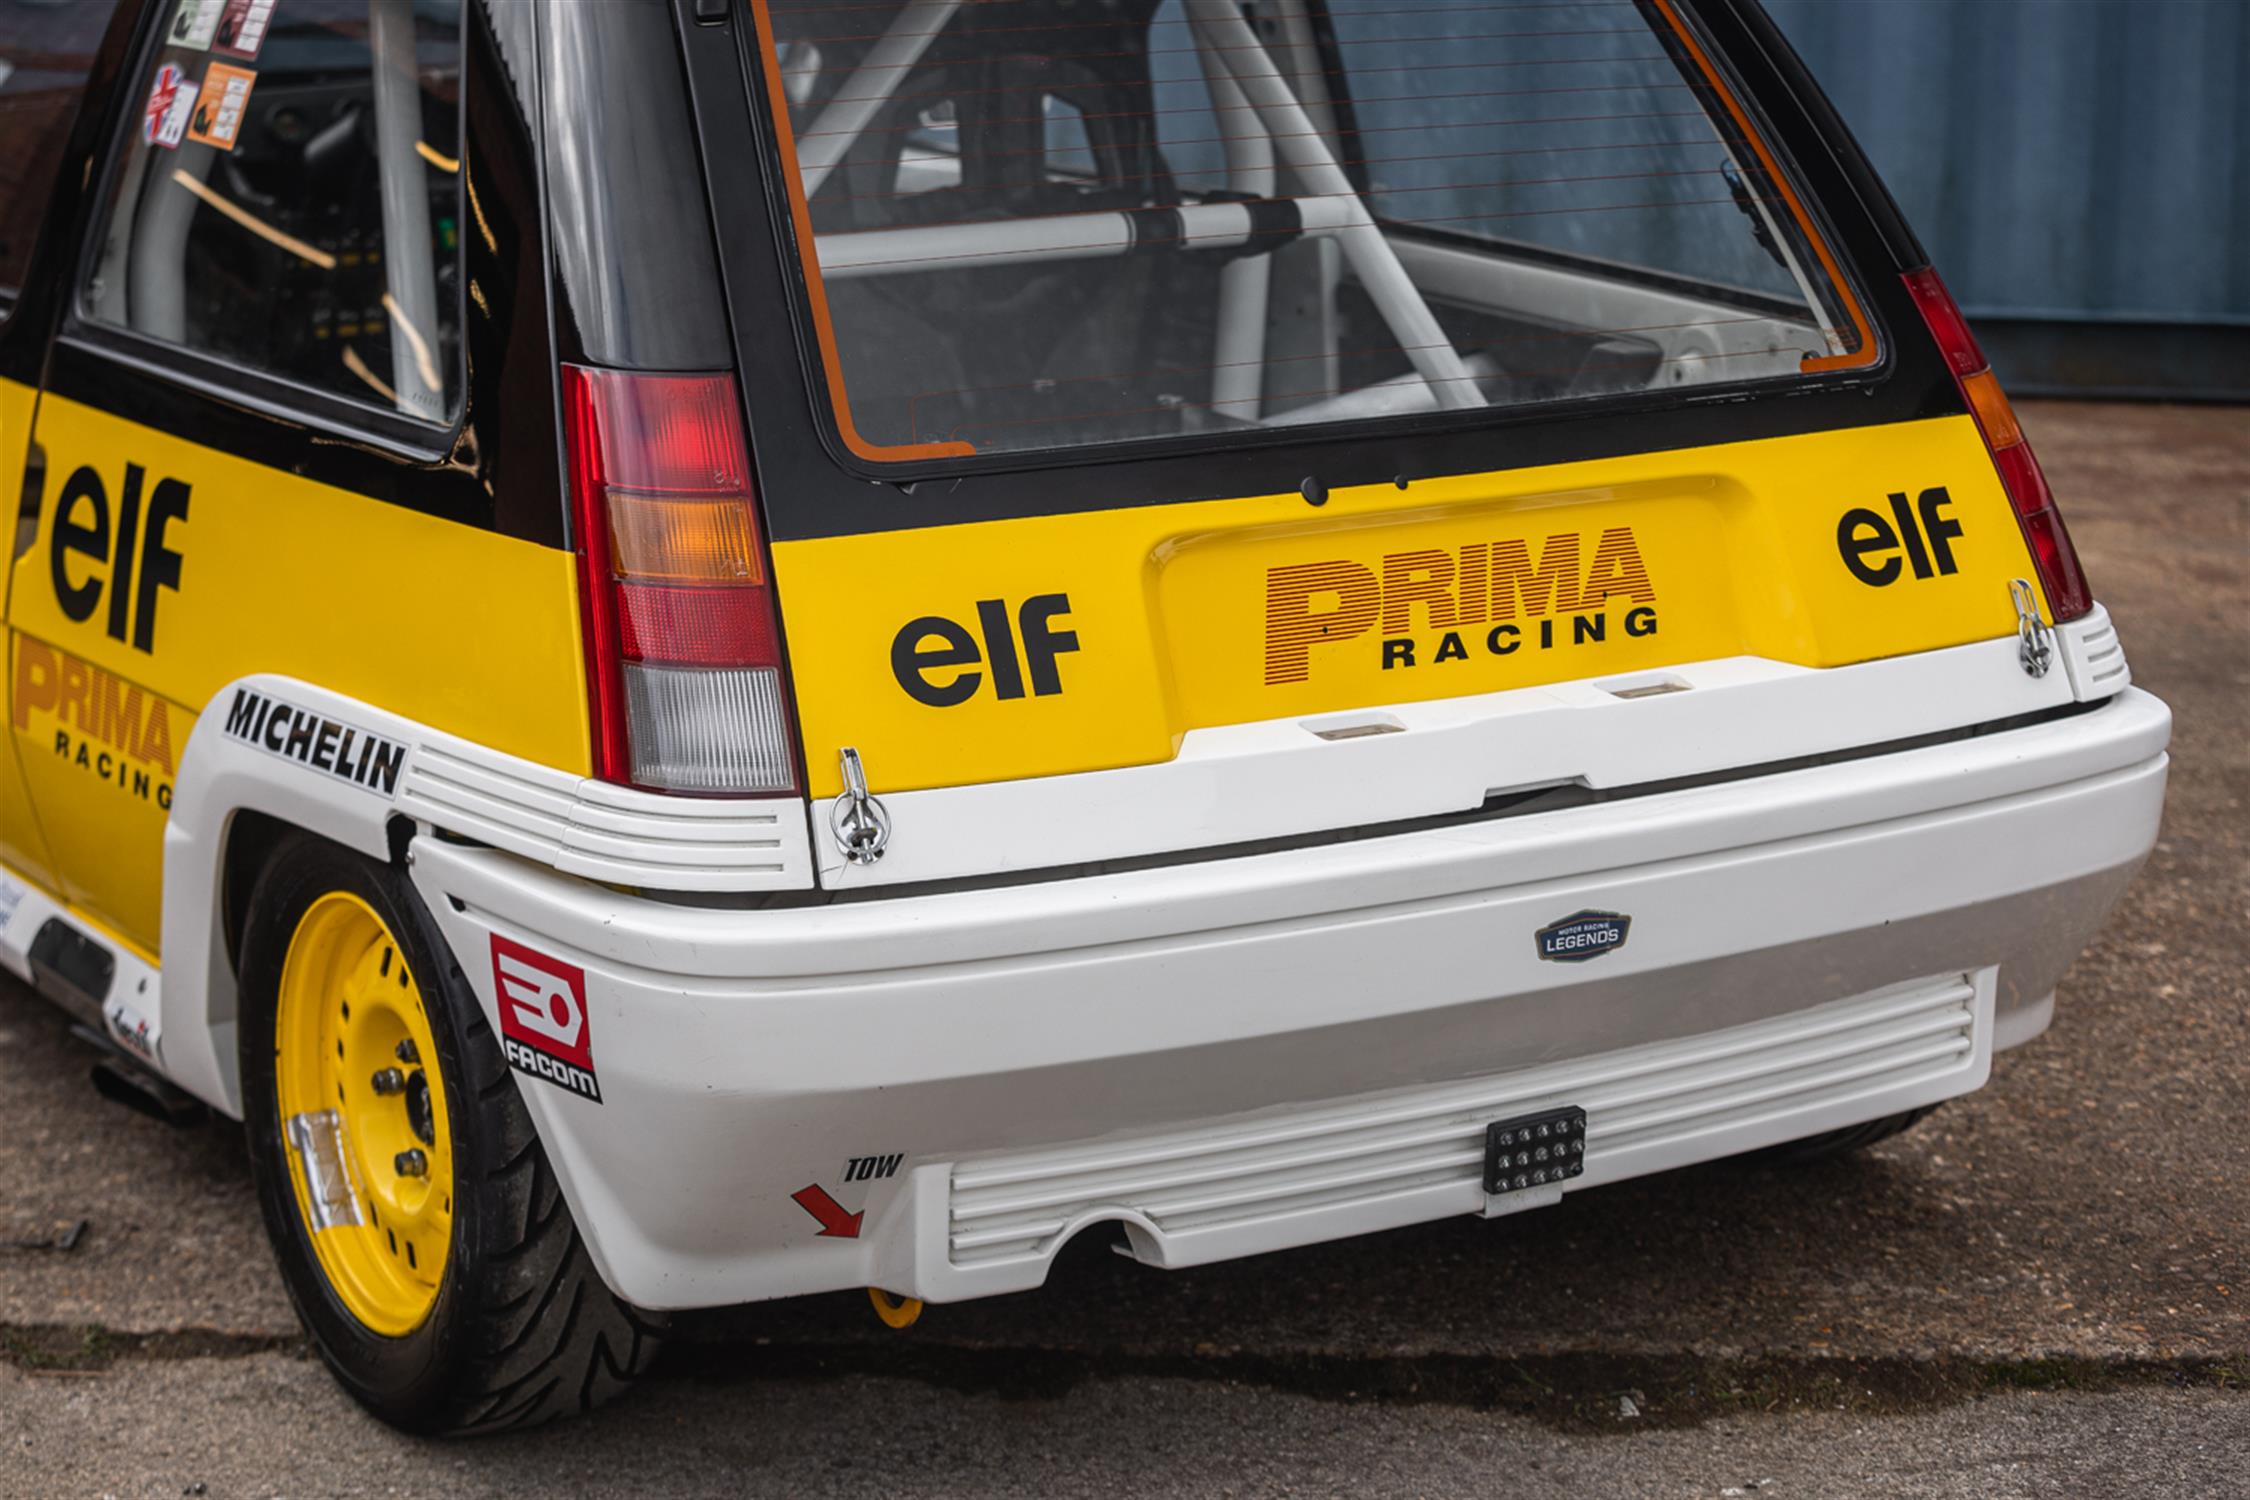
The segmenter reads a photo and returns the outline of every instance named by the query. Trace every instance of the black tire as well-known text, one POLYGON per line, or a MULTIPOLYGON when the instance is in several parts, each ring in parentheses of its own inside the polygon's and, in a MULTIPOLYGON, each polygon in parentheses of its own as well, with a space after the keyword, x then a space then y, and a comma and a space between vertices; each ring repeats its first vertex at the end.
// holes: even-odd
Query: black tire
POLYGON ((520 1429, 595 1407, 624 1390, 657 1353, 663 1321, 623 1304, 607 1289, 591 1262, 488 1023, 457 963, 402 873, 323 840, 300 834, 277 848, 253 889, 241 952, 240 1058, 246 1133, 258 1197, 285 1284, 301 1320, 335 1376, 360 1403, 395 1427, 419 1433, 464 1434, 520 1429), (332 890, 358 895, 385 922, 422 988, 450 1123, 454 1201, 450 1249, 433 1306, 420 1326, 397 1338, 375 1333, 346 1309, 319 1263, 298 1201, 279 1113, 276 1077, 276 1008, 284 956, 305 910, 332 890))
POLYGON ((1907 1131, 1934 1112, 1939 1106, 1931 1105, 1748 1153, 1737 1159, 1754 1166, 1797 1167, 1824 1162, 1855 1153, 1907 1131))

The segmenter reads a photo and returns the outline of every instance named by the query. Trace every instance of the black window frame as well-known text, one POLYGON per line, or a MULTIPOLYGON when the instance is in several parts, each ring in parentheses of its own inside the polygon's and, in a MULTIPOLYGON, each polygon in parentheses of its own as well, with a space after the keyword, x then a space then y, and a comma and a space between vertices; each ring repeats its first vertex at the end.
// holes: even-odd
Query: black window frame
MULTIPOLYGON (((271 418, 318 429, 323 433, 411 463, 436 464, 455 452, 469 420, 467 339, 458 340, 454 357, 453 410, 445 425, 424 422, 277 374, 91 317, 85 300, 116 205, 114 197, 126 153, 136 138, 141 116, 132 101, 141 99, 175 8, 175 0, 146 0, 127 66, 121 74, 119 108, 108 140, 101 144, 100 168, 89 185, 85 228, 70 263, 64 314, 54 342, 89 352, 187 392, 271 418)), ((456 173, 457 223, 467 224, 468 40, 475 0, 461 0, 461 20, 457 31, 456 142, 463 148, 463 170, 456 173)), ((456 326, 464 328, 467 315, 466 235, 460 236, 452 253, 462 261, 455 312, 456 326)))

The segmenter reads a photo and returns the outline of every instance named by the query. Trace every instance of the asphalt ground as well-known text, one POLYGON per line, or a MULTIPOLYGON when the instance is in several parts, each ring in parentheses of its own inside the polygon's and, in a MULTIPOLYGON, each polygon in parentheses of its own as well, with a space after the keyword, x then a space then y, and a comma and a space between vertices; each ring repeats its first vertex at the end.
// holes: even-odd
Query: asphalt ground
POLYGON ((1722 1164, 1577 1194, 1552 1209, 1495 1222, 1460 1220, 1190 1272, 1159 1273, 1076 1244, 1042 1293, 932 1310, 908 1333, 883 1330, 857 1295, 698 1316, 644 1388, 609 1412, 529 1437, 445 1445, 401 1439, 351 1408, 302 1345, 264 1244, 235 1126, 172 1130, 97 1098, 59 1012, 0 980, 0 1495, 1318 1493, 2096 1495, 2155 1485, 2165 1494, 2250 1494, 2250 904, 2250 417, 2243 409, 2043 403, 2023 411, 2099 594, 2118 618, 2137 679, 2175 709, 2174 767, 2164 835, 2127 900, 2063 984, 2054 1031, 1997 1062, 1990 1087, 1858 1159, 1795 1172, 1722 1164))

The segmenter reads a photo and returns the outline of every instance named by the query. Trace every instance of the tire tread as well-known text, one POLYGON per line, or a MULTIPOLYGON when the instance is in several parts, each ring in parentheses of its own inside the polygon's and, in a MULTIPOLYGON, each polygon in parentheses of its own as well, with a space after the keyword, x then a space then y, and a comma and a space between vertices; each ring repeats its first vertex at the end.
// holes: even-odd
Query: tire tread
MULTIPOLYGON (((322 889, 350 889, 374 900, 405 946, 431 959, 419 969, 455 1097, 455 1270, 466 1279, 411 1338, 423 1340, 431 1363, 404 1378, 377 1377, 380 1342, 340 1311, 303 1250, 281 1255, 285 1281, 324 1355, 351 1393, 385 1419, 415 1432, 461 1435, 518 1431, 589 1410, 620 1393, 645 1372, 661 1350, 665 1321, 621 1302, 602 1280, 575 1222, 512 1071, 463 971, 400 871, 302 833, 274 848, 250 898, 244 942, 246 965, 263 985, 278 975, 292 914, 322 889)), ((251 1155, 275 1244, 300 1234, 277 1130, 251 1129, 251 1155)), ((259 1046, 272 1046, 270 1012, 241 1034, 247 1103, 253 1081, 270 1111, 271 1086, 257 1078, 259 1046)))

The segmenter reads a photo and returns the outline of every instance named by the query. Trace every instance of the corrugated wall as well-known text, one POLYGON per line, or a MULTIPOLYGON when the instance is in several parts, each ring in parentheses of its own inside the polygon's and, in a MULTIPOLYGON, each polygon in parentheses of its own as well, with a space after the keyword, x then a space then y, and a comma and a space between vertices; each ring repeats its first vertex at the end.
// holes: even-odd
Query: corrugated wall
POLYGON ((1767 6, 1869 151, 1961 303, 1986 329, 2011 319, 2048 326, 2015 353, 2049 367, 2018 371, 2031 384, 2099 386, 2086 356, 2106 347, 2128 362, 2135 342, 2174 351, 2153 377, 2218 356, 2221 385, 2250 328, 2250 0, 1766 0, 1767 6), (2054 324, 2094 324, 2072 338, 2054 324))

